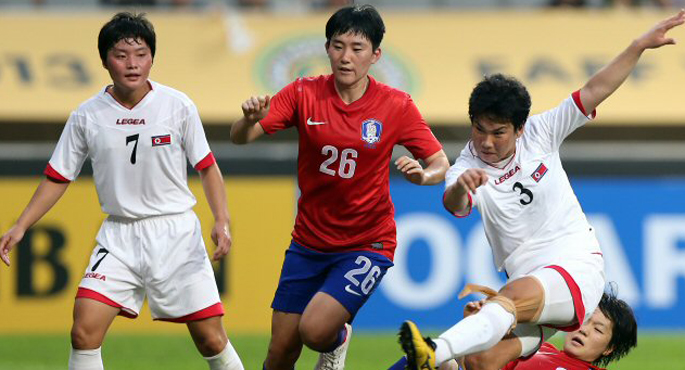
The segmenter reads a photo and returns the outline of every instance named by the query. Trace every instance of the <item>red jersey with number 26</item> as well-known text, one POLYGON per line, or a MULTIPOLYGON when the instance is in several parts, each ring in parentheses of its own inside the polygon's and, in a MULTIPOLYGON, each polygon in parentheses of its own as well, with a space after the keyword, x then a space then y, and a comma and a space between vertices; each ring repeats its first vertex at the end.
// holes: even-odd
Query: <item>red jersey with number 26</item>
POLYGON ((389 192, 389 167, 394 144, 404 145, 416 158, 425 159, 442 149, 408 94, 378 82, 369 76, 369 84, 366 92, 360 99, 350 104, 344 103, 335 90, 333 75, 298 79, 278 92, 271 101, 269 114, 260 123, 267 135, 294 125, 299 132, 298 179, 301 194, 298 204, 298 211, 292 236, 295 242, 312 249, 324 252, 337 252, 357 250, 375 251, 392 259, 396 243, 394 209, 389 192))
POLYGON ((551 343, 543 343, 540 349, 533 356, 526 359, 520 359, 509 363, 501 370, 604 370, 589 363, 569 356, 564 352, 557 350, 551 343))

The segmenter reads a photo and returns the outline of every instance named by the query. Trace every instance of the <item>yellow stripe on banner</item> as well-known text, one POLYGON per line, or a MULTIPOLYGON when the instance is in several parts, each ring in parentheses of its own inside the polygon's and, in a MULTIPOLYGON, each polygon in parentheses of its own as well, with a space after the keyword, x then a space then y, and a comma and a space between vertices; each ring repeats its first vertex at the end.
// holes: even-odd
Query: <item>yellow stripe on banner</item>
MULTIPOLYGON (((101 212, 92 179, 84 178, 72 183, 64 196, 50 212, 26 234, 20 251, 14 250, 11 255, 12 267, 0 266, 0 312, 13 319, 1 321, 0 334, 15 333, 68 333, 71 327, 74 296, 95 243, 94 238, 105 216, 101 212)), ((295 183, 291 177, 226 178, 233 245, 221 281, 227 286, 222 298, 226 312, 224 322, 229 332, 264 333, 269 331, 271 314, 270 304, 277 284, 284 253, 289 243, 295 211, 295 183)), ((0 232, 6 232, 25 207, 39 182, 40 178, 22 179, 4 179, 0 183, 0 192, 3 196, 3 208, 0 217, 0 232)), ((160 332, 188 332, 184 325, 153 322, 146 305, 138 319, 117 318, 110 331, 131 333, 160 332)), ((198 178, 190 181, 191 190, 199 198, 195 211, 201 220, 206 244, 211 254, 214 248, 210 236, 213 218, 198 178)))
MULTIPOLYGON (((468 124, 467 107, 470 91, 484 74, 502 72, 516 76, 528 86, 533 99, 533 113, 550 109, 581 87, 591 75, 624 49, 635 38, 670 13, 627 11, 560 11, 539 10, 523 12, 477 12, 469 11, 382 13, 388 30, 381 46, 383 53, 381 59, 370 71, 379 80, 411 93, 429 124, 468 124)), ((240 104, 251 95, 273 93, 297 77, 330 73, 330 69, 324 46, 324 30, 329 14, 243 14, 232 11, 201 13, 150 13, 149 18, 154 23, 158 37, 158 49, 151 78, 187 93, 197 104, 204 120, 211 124, 231 122, 241 115, 240 104)), ((62 124, 71 111, 110 81, 101 65, 96 48, 98 30, 112 15, 108 13, 23 13, 13 14, 3 13, 0 17, 0 33, 4 36, 0 48, 0 120, 44 120, 62 124)), ((599 108, 598 125, 627 124, 684 124, 685 106, 680 103, 681 87, 685 81, 685 47, 680 44, 646 52, 638 66, 620 90, 599 108)), ((677 39, 685 39, 685 27, 678 27, 669 34, 677 39)))

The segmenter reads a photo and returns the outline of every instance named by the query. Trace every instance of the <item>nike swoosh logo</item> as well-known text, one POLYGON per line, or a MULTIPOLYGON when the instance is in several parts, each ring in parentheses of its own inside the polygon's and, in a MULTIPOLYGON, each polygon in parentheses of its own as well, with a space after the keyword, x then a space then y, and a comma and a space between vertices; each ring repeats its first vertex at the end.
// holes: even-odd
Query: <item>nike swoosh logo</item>
POLYGON ((361 296, 361 294, 352 290, 350 284, 349 284, 345 286, 345 291, 347 291, 349 293, 359 296, 361 296))
POLYGON ((325 122, 313 121, 312 122, 311 117, 309 117, 306 122, 308 126, 309 125, 322 125, 327 123, 325 122))

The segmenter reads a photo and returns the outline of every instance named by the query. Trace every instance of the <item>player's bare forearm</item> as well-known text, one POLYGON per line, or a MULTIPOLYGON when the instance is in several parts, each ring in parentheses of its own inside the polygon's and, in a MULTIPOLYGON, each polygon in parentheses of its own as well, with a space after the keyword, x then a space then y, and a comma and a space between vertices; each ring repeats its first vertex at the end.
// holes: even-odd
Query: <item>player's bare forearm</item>
POLYGON ((0 240, 0 258, 8 267, 10 264, 9 253, 13 248, 23 237, 25 231, 46 214, 62 196, 70 183, 58 183, 44 179, 39 185, 30 201, 13 227, 4 234, 0 240))
POLYGON ((217 163, 215 163, 210 166, 200 171, 200 176, 207 201, 216 221, 218 222, 222 221, 228 224, 229 220, 229 215, 227 205, 227 198, 223 178, 217 163))
POLYGON ((606 66, 594 75, 581 90, 580 99, 587 113, 594 111, 596 107, 616 90, 626 79, 635 67, 643 52, 647 49, 652 49, 659 48, 665 45, 675 44, 675 39, 666 36, 667 32, 671 29, 685 23, 685 11, 682 10, 675 15, 661 21, 644 34, 636 39, 620 54, 606 66))
POLYGON ((231 126, 230 137, 232 142, 236 144, 246 144, 251 142, 255 140, 259 137, 264 134, 263 128, 256 122, 251 121, 244 117, 243 117, 238 120, 231 126))
POLYGON ((48 179, 43 179, 37 188, 29 203, 22 213, 16 223, 16 225, 26 230, 39 220, 52 208, 65 192, 70 183, 60 183, 52 181, 48 179))
POLYGON ((467 190, 462 186, 459 185, 459 183, 454 183, 446 189, 444 196, 443 202, 445 207, 451 212, 458 215, 463 215, 467 213, 469 205, 469 199, 467 190))
POLYGON ((229 228, 229 215, 227 205, 225 188, 222 175, 218 166, 215 162, 214 164, 200 171, 200 175, 207 200, 215 219, 215 222, 211 233, 211 237, 216 247, 212 259, 217 261, 227 255, 232 244, 229 228))
POLYGON ((445 178, 445 174, 449 167, 449 161, 446 155, 442 149, 425 159, 427 166, 423 172, 423 180, 421 185, 434 185, 443 182, 445 178))
POLYGON ((631 45, 613 60, 594 75, 591 78, 580 91, 580 96, 583 106, 588 114, 594 111, 597 106, 617 90, 632 72, 645 49, 634 41, 631 45))

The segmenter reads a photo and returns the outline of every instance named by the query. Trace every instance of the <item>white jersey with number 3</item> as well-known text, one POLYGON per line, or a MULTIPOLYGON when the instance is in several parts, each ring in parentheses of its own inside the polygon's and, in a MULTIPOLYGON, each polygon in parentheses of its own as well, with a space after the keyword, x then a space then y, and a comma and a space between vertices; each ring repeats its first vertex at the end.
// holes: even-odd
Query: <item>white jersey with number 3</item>
POLYGON ((446 183, 447 188, 455 183, 460 175, 469 168, 480 168, 486 170, 489 180, 471 195, 472 202, 482 216, 485 232, 493 251, 497 267, 508 271, 532 269, 564 256, 601 252, 592 228, 588 222, 572 189, 559 157, 559 148, 562 142, 569 134, 589 120, 583 112, 578 91, 557 107, 543 113, 529 117, 525 125, 523 135, 517 140, 515 156, 502 168, 496 168, 479 159, 470 141, 447 174, 446 183))
POLYGON ((97 191, 103 212, 111 215, 137 219, 152 216, 183 213, 193 207, 197 201, 187 186, 187 161, 197 168, 209 158, 213 160, 196 107, 186 95, 169 87, 150 81, 152 89, 134 108, 128 109, 116 101, 105 89, 81 105, 71 114, 47 168, 70 182, 77 177, 86 158, 90 156, 97 191))

